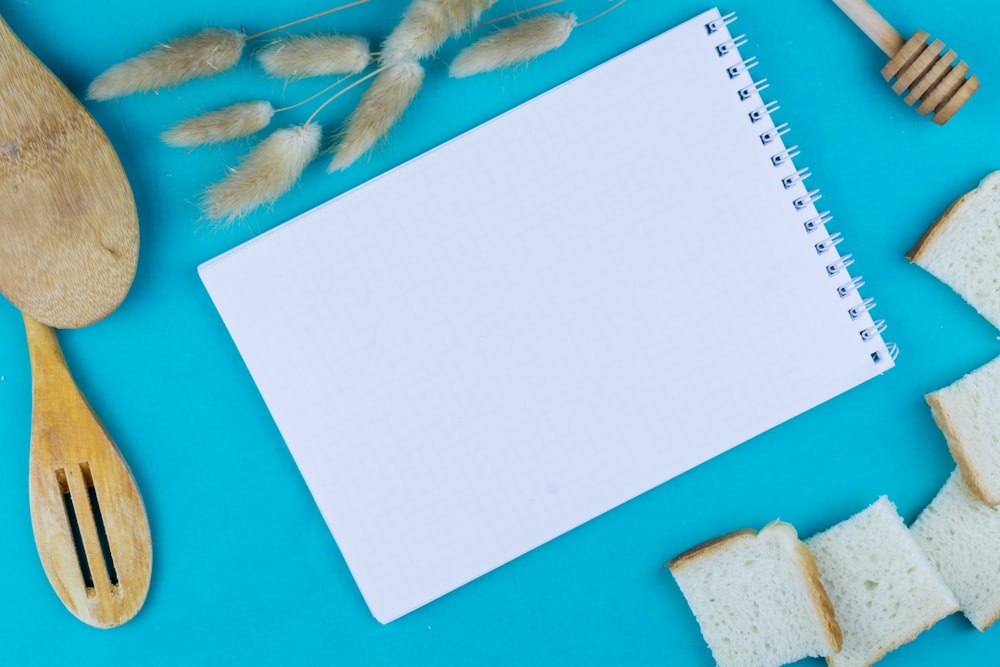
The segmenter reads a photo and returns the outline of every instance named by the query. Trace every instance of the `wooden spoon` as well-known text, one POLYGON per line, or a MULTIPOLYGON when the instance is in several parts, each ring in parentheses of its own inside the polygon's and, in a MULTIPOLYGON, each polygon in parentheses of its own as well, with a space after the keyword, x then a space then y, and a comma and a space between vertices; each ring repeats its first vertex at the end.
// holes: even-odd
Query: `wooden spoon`
POLYGON ((149 527, 142 498, 126 463, 74 383, 50 326, 77 327, 99 320, 119 306, 133 281, 138 253, 138 223, 132 193, 120 163, 104 133, 71 93, 27 50, 0 19, 0 202, 0 291, 23 311, 33 377, 33 411, 29 473, 29 505, 37 549, 48 579, 65 606, 81 620, 97 627, 114 627, 132 618, 143 604, 149 588, 152 552, 149 527))
POLYGON ((122 302, 133 280, 138 256, 138 225, 133 195, 116 153, 93 118, 59 80, 21 43, 0 18, 0 193, 3 203, 0 221, 0 291, 17 307, 41 322, 57 328, 81 327, 105 317, 122 302))
POLYGON ((943 53, 946 44, 936 39, 929 44, 930 36, 925 31, 918 31, 906 41, 881 15, 864 0, 834 0, 835 4, 843 10, 848 17, 891 58, 881 71, 885 81, 893 81, 892 87, 898 96, 905 93, 904 102, 911 106, 919 102, 916 111, 922 115, 933 114, 932 119, 939 125, 945 124, 979 87, 977 76, 969 75, 969 66, 963 61, 956 62, 957 55, 953 49, 943 53))

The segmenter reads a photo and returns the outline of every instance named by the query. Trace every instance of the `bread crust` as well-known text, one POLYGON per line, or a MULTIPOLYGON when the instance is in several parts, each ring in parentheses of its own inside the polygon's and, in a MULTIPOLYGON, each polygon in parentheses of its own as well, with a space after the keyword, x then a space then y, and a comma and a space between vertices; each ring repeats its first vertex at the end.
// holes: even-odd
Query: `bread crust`
POLYGON ((835 616, 833 605, 826 590, 821 581, 820 574, 813 555, 807 544, 799 540, 795 554, 807 582, 810 596, 822 622, 824 632, 830 645, 835 653, 841 650, 843 642, 843 635, 842 630, 835 616))
MULTIPOLYGON (((872 665, 883 659, 887 654, 904 645, 914 640, 923 632, 934 626, 938 620, 933 620, 918 629, 911 635, 888 646, 876 653, 866 658, 868 665, 872 665)), ((836 662, 836 655, 826 657, 827 664, 831 667, 837 667, 836 662)), ((950 613, 956 613, 961 609, 956 605, 950 613)))
POLYGON ((973 190, 964 194, 950 204, 940 216, 928 227, 910 250, 904 256, 913 263, 920 264, 922 251, 931 244, 936 237, 941 233, 950 221, 955 210, 961 206, 968 199, 979 190, 979 186, 973 190))
POLYGON ((980 632, 984 632, 990 628, 998 620, 1000 620, 1000 610, 997 610, 984 625, 982 628, 978 628, 980 632))
POLYGON ((990 493, 981 477, 972 462, 948 412, 937 396, 937 391, 924 396, 930 408, 932 416, 945 437, 948 448, 957 465, 963 480, 971 493, 980 501, 987 505, 992 507, 1000 504, 1000 499, 990 493))
POLYGON ((740 539, 753 538, 758 534, 756 530, 747 528, 733 531, 701 543, 683 552, 665 564, 673 572, 692 562, 729 546, 730 542, 740 539))
MULTIPOLYGON (((812 552, 805 543, 797 539, 793 554, 805 580, 809 596, 820 618, 824 634, 830 647, 835 653, 841 650, 843 639, 842 631, 836 619, 833 605, 821 581, 820 574, 812 552)), ((722 549, 728 548, 734 541, 757 538, 758 531, 751 529, 740 529, 706 541, 680 554, 665 565, 673 572, 687 565, 722 549)), ((780 520, 769 523, 761 532, 774 528, 788 527, 794 532, 794 527, 780 520)))
POLYGON ((991 178, 1000 177, 1000 169, 989 173, 983 177, 977 186, 959 197, 949 205, 941 215, 928 227, 917 241, 912 249, 905 254, 910 261, 919 265, 922 259, 921 255, 924 250, 932 244, 938 235, 942 233, 952 219, 955 211, 971 198, 977 195, 991 178))

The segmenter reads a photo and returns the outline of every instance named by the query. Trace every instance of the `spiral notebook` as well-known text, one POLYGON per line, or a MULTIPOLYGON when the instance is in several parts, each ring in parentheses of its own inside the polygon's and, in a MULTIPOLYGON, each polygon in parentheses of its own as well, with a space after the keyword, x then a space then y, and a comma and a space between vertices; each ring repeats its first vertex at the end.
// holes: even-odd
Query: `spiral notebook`
POLYGON ((203 265, 199 273, 249 369, 374 616, 383 623, 397 618, 707 460, 891 368, 895 358, 849 264, 804 178, 783 138, 788 126, 772 121, 773 104, 763 99, 728 25, 734 18, 711 10, 203 265))

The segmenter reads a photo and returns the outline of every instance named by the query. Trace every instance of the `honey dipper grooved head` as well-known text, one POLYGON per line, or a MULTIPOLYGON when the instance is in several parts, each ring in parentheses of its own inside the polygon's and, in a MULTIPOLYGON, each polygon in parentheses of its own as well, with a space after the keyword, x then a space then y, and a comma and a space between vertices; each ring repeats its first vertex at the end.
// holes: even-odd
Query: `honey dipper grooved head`
POLYGON ((892 87, 897 94, 907 93, 903 100, 910 106, 918 102, 917 112, 923 115, 933 114, 933 121, 941 126, 948 121, 979 87, 979 81, 975 75, 967 76, 970 68, 963 60, 955 64, 957 55, 952 49, 944 52, 945 44, 936 39, 928 44, 930 37, 925 31, 917 31, 899 50, 882 69, 882 74, 886 81, 895 80, 892 87))

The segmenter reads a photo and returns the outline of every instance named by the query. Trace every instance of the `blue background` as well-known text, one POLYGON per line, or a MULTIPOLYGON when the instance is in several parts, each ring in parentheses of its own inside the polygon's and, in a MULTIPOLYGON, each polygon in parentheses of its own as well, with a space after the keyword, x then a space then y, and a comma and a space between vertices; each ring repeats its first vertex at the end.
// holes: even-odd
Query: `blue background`
MULTIPOLYGON (((446 78, 446 63, 463 40, 453 40, 430 65, 426 85, 387 143, 347 172, 327 176, 323 159, 313 164, 290 195, 230 228, 218 229, 198 218, 198 195, 246 150, 247 143, 189 151, 166 148, 157 135, 175 121, 224 104, 260 98, 283 104, 303 99, 321 83, 264 80, 249 58, 225 76, 112 102, 88 104, 119 152, 138 199, 142 242, 137 281, 121 309, 99 324, 59 334, 72 373, 126 456, 144 493, 154 538, 154 579, 145 607, 131 623, 100 632, 74 620, 51 591, 34 550, 27 505, 30 375, 21 318, 6 301, 0 302, 0 560, 3 574, 0 626, 5 664, 280 664, 535 664, 711 665, 694 620, 663 563, 680 551, 724 532, 783 518, 806 536, 832 525, 887 493, 910 522, 934 495, 954 464, 922 398, 999 354, 997 332, 941 283, 902 257, 946 205, 999 165, 1000 54, 994 43, 1000 8, 992 3, 875 0, 876 7, 905 35, 921 27, 956 49, 983 81, 983 87, 946 127, 939 127, 904 106, 878 75, 885 57, 828 0, 737 0, 722 9, 741 14, 733 29, 751 37, 741 52, 761 59, 754 78, 767 77, 781 106, 776 119, 793 125, 787 140, 803 147, 797 166, 809 166, 846 242, 841 248, 853 253, 901 354, 896 369, 640 497, 386 627, 373 620, 196 273, 196 265, 710 7, 701 1, 630 0, 625 6, 578 31, 563 48, 525 68, 459 81, 446 78)), ((262 30, 328 7, 302 0, 268 3, 209 0, 154 3, 0 0, 0 13, 33 51, 79 95, 102 70, 159 42, 209 25, 262 30)), ((992 664, 1000 647, 1000 628, 981 634, 956 614, 886 658, 884 665, 992 664)), ((404 0, 374 0, 368 4, 300 27, 295 32, 330 30, 361 33, 376 43, 389 32, 405 6, 404 0)), ((319 120, 333 130, 357 99, 349 94, 323 112, 319 120)), ((567 0, 561 6, 587 18, 607 5, 602 0, 567 0)), ((529 0, 500 0, 491 15, 533 5, 529 0)), ((307 105, 277 122, 301 122, 314 106, 307 105)))

